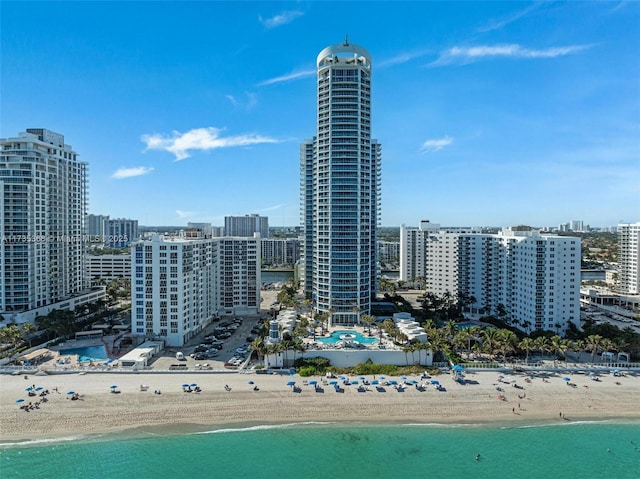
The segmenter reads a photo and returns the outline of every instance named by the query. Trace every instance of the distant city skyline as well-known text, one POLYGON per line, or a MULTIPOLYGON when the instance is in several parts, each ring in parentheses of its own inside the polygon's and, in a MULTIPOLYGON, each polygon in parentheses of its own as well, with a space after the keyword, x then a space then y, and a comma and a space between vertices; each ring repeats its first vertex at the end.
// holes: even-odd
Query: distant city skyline
POLYGON ((640 74, 640 4, 633 2, 122 2, 3 2, 1 19, 2 63, 0 138, 12 138, 29 128, 44 128, 63 134, 81 161, 89 163, 89 213, 137 219, 140 225, 186 225, 188 221, 224 225, 224 216, 267 215, 271 227, 300 225, 299 145, 316 130, 315 57, 324 46, 349 40, 368 49, 373 58, 372 134, 382 145, 382 226, 416 225, 425 218, 447 225, 490 226, 554 226, 578 219, 595 228, 638 222, 640 207, 640 74), (27 17, 39 28, 27 29, 17 18, 27 17))

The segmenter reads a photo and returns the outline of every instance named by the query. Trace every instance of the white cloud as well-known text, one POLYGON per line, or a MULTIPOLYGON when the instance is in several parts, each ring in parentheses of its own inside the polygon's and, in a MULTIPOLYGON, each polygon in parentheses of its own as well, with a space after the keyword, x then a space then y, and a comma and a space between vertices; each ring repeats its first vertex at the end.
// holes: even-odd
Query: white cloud
POLYGON ((176 212, 177 216, 182 219, 191 217, 195 215, 195 212, 185 211, 177 209, 176 212))
POLYGON ((300 79, 315 75, 317 71, 313 70, 307 70, 305 71, 295 72, 263 81, 258 84, 258 86, 263 86, 300 79))
POLYGON ((280 140, 255 134, 247 134, 225 137, 221 136, 222 130, 214 127, 203 128, 193 129, 185 133, 174 131, 171 136, 159 134, 148 134, 142 135, 141 139, 146 145, 146 150, 162 150, 170 152, 175 155, 177 161, 190 157, 189 150, 201 150, 205 151, 223 148, 252 145, 266 143, 276 143, 280 140))
POLYGON ((541 2, 537 2, 525 8, 499 20, 495 20, 490 22, 485 26, 478 29, 478 31, 483 33, 492 31, 500 29, 509 24, 520 19, 521 18, 538 9, 542 4, 541 2))
POLYGON ((111 177, 115 179, 121 179, 134 177, 138 176, 142 176, 150 173, 155 169, 151 167, 139 166, 141 167, 120 168, 113 173, 111 177))
POLYGON ((280 14, 270 18, 262 18, 262 16, 259 16, 259 21, 268 29, 278 27, 289 23, 301 16, 304 15, 301 11, 294 10, 292 11, 285 11, 280 14))
POLYGON ((454 143, 452 138, 447 135, 442 138, 434 139, 429 139, 424 142, 419 151, 426 152, 436 152, 454 143))
POLYGON ((257 211, 263 212, 272 211, 280 209, 286 206, 285 204, 279 204, 263 208, 257 211))
POLYGON ((234 107, 239 108, 243 108, 247 110, 251 110, 256 106, 258 102, 257 95, 251 92, 245 92, 246 102, 241 102, 243 101, 237 99, 234 95, 229 94, 225 96, 231 103, 234 107))
POLYGON ((591 45, 574 45, 559 47, 552 47, 545 49, 531 49, 523 47, 517 44, 508 44, 504 45, 485 45, 470 47, 453 47, 443 52, 437 60, 430 65, 443 65, 455 63, 459 63, 463 64, 472 62, 480 59, 501 57, 508 58, 552 58, 564 56, 582 51, 591 47, 591 45))

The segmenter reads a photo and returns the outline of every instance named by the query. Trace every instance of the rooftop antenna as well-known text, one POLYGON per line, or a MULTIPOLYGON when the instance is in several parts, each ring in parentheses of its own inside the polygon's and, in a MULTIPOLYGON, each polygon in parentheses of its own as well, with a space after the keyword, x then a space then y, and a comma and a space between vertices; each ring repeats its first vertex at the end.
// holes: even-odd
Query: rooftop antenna
POLYGON ((348 46, 349 45, 348 38, 348 33, 347 35, 346 33, 345 38, 344 46, 348 46))

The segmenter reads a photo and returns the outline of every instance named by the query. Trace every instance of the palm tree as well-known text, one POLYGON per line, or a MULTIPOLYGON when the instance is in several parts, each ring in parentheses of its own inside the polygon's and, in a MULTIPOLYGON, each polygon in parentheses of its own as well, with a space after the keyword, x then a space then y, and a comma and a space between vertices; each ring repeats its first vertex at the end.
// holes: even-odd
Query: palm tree
POLYGON ((548 338, 544 336, 540 336, 534 340, 534 344, 536 345, 536 349, 540 351, 540 353, 544 355, 546 353, 550 351, 550 344, 548 338))
MULTIPOLYGON (((556 361, 558 355, 563 355, 567 352, 566 346, 562 339, 559 335, 555 335, 550 338, 550 345, 551 349, 555 352, 554 363, 554 367, 556 367, 556 361)), ((565 363, 566 361, 566 355, 565 357, 565 363)))
POLYGON ((371 327, 373 323, 375 323, 376 318, 373 316, 369 314, 362 314, 360 318, 360 322, 366 326, 368 331, 368 335, 371 336, 371 327))
POLYGON ((498 330, 494 328, 487 328, 482 331, 482 349, 490 355, 490 359, 493 360, 493 357, 498 348, 500 339, 499 337, 498 330))
POLYGON ((595 361, 595 355, 597 351, 602 348, 602 342, 604 338, 599 335, 591 335, 586 338, 585 345, 588 351, 591 351, 591 364, 593 365, 595 361))
POLYGON ((262 363, 266 349, 266 346, 262 337, 257 337, 251 344, 251 349, 257 352, 259 362, 262 363))
POLYGON ((515 351, 518 340, 517 336, 511 331, 506 329, 502 329, 498 331, 498 349, 502 352, 503 356, 503 362, 507 363, 506 362, 506 355, 510 352, 515 351))
POLYGON ((526 364, 528 364, 528 361, 530 352, 536 349, 535 341, 528 337, 525 337, 519 344, 519 348, 524 351, 525 351, 526 357, 526 364))

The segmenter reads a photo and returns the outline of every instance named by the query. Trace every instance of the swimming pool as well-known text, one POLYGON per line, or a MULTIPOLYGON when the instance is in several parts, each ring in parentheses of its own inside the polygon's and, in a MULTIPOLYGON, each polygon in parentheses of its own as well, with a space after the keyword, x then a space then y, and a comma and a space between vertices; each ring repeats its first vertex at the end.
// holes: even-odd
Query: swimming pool
POLYGON ((104 345, 97 345, 91 346, 65 349, 59 350, 60 356, 73 355, 78 355, 78 362, 103 361, 109 359, 104 345))
POLYGON ((329 337, 324 337, 316 338, 316 341, 320 342, 324 344, 335 344, 341 341, 350 341, 362 344, 372 344, 378 342, 378 339, 374 337, 367 337, 356 331, 341 330, 339 331, 334 331, 329 337))

